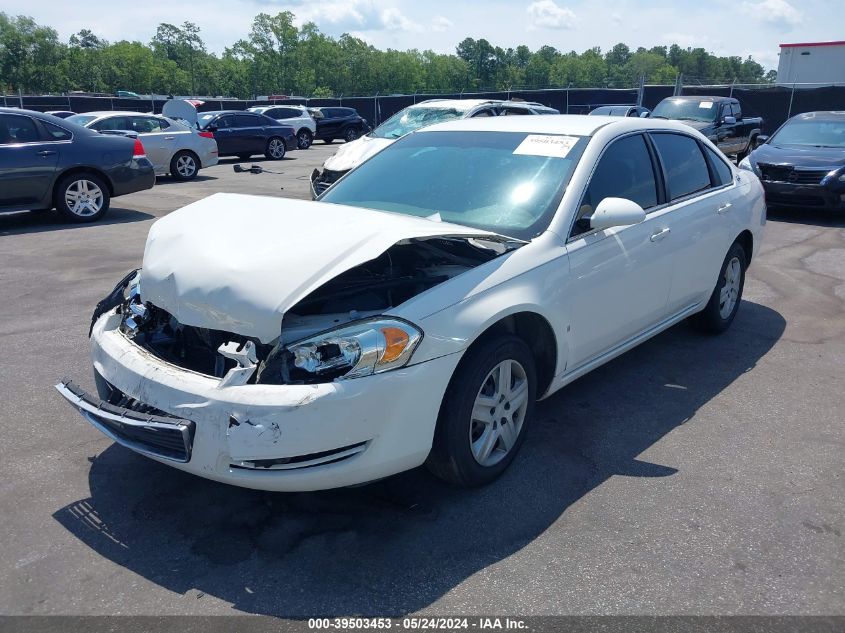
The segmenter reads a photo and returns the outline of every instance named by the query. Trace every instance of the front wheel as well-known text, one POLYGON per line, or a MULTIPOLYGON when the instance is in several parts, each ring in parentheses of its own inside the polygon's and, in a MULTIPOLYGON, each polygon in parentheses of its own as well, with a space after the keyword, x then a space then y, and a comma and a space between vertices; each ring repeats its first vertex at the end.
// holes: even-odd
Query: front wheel
POLYGON ((278 137, 273 137, 268 141, 265 153, 266 158, 272 160, 280 160, 284 158, 286 151, 285 143, 284 140, 278 137))
POLYGON ((199 170, 199 165, 197 157, 192 152, 183 150, 175 154, 172 159, 170 165, 170 171, 171 175, 175 180, 182 181, 188 181, 195 178, 199 170))
POLYGON ((717 334, 726 331, 731 324, 739 308, 741 300, 748 260, 744 248, 739 242, 735 242, 730 248, 722 265, 716 285, 704 310, 691 317, 691 322, 697 329, 709 333, 717 334))
POLYGON ((297 137, 297 144, 299 149, 308 149, 311 145, 313 141, 313 137, 311 131, 304 128, 298 132, 297 137))
POLYGON ((359 137, 359 133, 357 129, 353 128, 348 128, 344 135, 345 142, 351 142, 355 140, 359 137))
POLYGON ((533 356, 527 344, 518 336, 504 335, 486 341, 467 352, 451 381, 444 396, 427 465, 435 475, 454 485, 462 487, 475 487, 489 483, 499 476, 513 460, 523 441, 533 411, 537 387, 536 369, 533 356))
POLYGON ((78 223, 94 222, 104 216, 110 206, 110 196, 107 186, 99 176, 87 173, 82 173, 65 177, 59 184, 56 190, 55 205, 61 216, 67 220, 78 223))

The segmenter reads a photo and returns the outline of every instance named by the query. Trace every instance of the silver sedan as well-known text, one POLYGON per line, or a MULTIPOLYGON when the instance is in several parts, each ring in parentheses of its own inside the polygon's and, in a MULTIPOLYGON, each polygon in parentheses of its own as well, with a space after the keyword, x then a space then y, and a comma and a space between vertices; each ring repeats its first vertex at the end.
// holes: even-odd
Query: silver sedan
POLYGON ((164 116, 133 112, 108 112, 92 112, 74 115, 66 120, 103 133, 124 134, 136 137, 141 140, 147 157, 153 163, 156 175, 170 174, 174 179, 183 181, 192 180, 201 168, 212 166, 218 164, 218 146, 212 134, 194 129, 183 123, 164 116))

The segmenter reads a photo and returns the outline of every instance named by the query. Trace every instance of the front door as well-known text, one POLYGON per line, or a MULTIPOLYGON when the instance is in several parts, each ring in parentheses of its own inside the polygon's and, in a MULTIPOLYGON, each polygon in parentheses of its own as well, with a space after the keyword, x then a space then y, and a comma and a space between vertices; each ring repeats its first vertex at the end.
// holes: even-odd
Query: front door
POLYGON ((652 154, 642 133, 615 140, 602 154, 583 196, 567 246, 570 265, 570 286, 567 293, 569 309, 569 355, 567 371, 571 371, 599 357, 666 318, 666 307, 672 276, 671 232, 667 230, 666 210, 656 176, 652 154), (600 201, 609 196, 634 200, 647 211, 646 220, 639 224, 602 230, 589 229, 589 217, 600 201))

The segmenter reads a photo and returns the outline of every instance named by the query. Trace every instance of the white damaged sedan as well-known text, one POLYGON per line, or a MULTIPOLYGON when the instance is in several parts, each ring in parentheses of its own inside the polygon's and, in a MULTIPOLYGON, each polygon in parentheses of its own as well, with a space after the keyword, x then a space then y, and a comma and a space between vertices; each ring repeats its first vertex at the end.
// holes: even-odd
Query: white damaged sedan
POLYGON ((226 194, 213 195, 158 220, 150 231, 141 269, 128 274, 96 308, 90 334, 97 396, 64 379, 56 388, 89 422, 118 443, 161 462, 210 479, 251 488, 284 491, 324 489, 373 481, 426 463, 435 474, 457 485, 474 486, 490 482, 511 464, 529 428, 535 401, 685 318, 713 334, 726 330, 739 309, 746 269, 760 244, 765 220, 763 189, 754 174, 736 170, 708 140, 682 123, 648 119, 570 116, 543 116, 462 120, 433 126, 404 137, 336 182, 316 202, 226 194))

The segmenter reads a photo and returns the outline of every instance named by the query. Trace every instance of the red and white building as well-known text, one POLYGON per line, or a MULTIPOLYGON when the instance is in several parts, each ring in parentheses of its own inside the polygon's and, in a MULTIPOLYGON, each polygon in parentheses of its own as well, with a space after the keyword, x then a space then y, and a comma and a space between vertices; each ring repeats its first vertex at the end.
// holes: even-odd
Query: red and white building
POLYGON ((799 87, 815 87, 824 85, 839 84, 845 85, 845 41, 794 43, 780 45, 778 72, 777 80, 778 84, 799 87))

